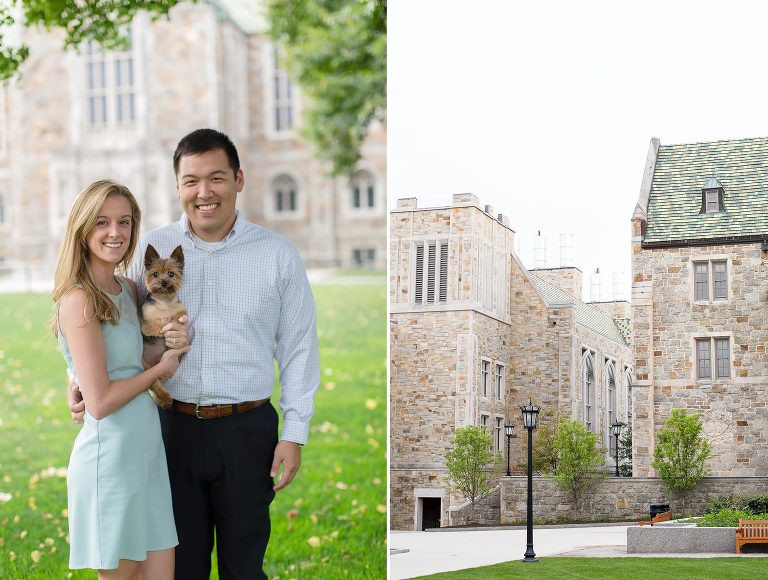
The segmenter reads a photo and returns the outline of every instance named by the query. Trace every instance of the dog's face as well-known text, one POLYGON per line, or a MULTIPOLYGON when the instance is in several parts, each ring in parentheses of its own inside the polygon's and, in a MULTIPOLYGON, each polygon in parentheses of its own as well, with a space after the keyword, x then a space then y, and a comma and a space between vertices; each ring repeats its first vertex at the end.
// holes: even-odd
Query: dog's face
POLYGON ((152 245, 148 245, 145 255, 145 265, 144 282, 150 294, 175 294, 182 287, 184 263, 184 257, 182 248, 178 245, 169 258, 160 258, 158 253, 152 245))

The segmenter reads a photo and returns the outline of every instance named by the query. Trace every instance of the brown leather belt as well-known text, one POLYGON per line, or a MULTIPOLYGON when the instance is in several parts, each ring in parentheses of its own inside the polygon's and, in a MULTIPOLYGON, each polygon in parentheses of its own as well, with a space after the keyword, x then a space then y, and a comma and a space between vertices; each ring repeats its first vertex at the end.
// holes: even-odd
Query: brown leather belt
POLYGON ((189 403, 173 400, 173 406, 174 410, 179 413, 196 417, 200 419, 214 419, 244 413, 267 403, 271 399, 267 398, 261 400, 244 402, 237 404, 229 404, 202 406, 193 403, 189 403))

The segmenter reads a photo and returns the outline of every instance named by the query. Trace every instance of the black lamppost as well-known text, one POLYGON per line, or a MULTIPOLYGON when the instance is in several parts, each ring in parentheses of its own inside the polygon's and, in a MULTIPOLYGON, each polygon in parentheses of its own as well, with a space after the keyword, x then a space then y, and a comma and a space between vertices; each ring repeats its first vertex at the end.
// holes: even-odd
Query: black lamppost
POLYGON ((622 427, 626 425, 622 422, 616 421, 611 426, 612 432, 615 438, 616 444, 615 448, 616 454, 616 461, 615 476, 618 477, 619 475, 619 439, 622 427))
POLYGON ((529 405, 520 407, 523 415, 524 426, 528 431, 528 479, 527 502, 527 549, 524 555, 523 562, 533 563, 538 561, 535 557, 535 553, 533 549, 533 505, 532 482, 532 432, 536 425, 537 416, 541 408, 532 405, 529 399, 529 405))
POLYGON ((510 441, 513 434, 513 430, 514 426, 511 424, 504 424, 505 433, 507 438, 507 468, 506 475, 511 477, 510 464, 510 441))

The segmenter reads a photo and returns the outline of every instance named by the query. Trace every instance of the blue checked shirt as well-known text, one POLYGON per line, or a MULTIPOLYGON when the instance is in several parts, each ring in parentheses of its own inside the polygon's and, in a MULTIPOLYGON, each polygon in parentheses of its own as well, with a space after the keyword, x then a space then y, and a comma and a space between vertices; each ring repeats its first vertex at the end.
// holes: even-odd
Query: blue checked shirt
POLYGON ((210 243, 200 240, 190 229, 187 216, 183 213, 180 221, 142 235, 133 262, 127 273, 137 284, 142 298, 147 292, 143 280, 144 254, 148 244, 152 244, 162 257, 167 257, 178 244, 183 248, 185 260, 184 283, 178 297, 189 313, 191 350, 183 357, 176 373, 165 385, 175 400, 201 405, 231 404, 271 397, 274 381, 274 360, 278 363, 281 393, 280 406, 283 413, 283 429, 281 439, 303 444, 307 441, 314 396, 319 384, 319 361, 314 300, 302 261, 294 248, 276 233, 246 221, 238 212, 234 227, 222 242, 210 243))

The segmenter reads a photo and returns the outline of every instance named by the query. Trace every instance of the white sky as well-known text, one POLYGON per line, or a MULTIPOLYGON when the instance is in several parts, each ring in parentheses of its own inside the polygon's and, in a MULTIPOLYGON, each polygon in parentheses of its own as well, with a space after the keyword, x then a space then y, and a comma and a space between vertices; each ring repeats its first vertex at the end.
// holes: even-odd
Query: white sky
POLYGON ((584 272, 584 297, 589 298, 589 275, 599 266, 603 277, 602 299, 610 299, 610 272, 625 272, 625 299, 630 298, 630 219, 637 200, 650 137, 660 137, 662 145, 768 135, 768 3, 740 1, 720 2, 657 1, 627 2, 464 0, 390 0, 388 7, 388 189, 390 207, 401 197, 418 197, 419 207, 449 205, 453 193, 469 192, 510 218, 524 264, 532 268, 535 231, 548 238, 548 267, 559 266, 559 233, 574 234, 574 264, 584 272))

